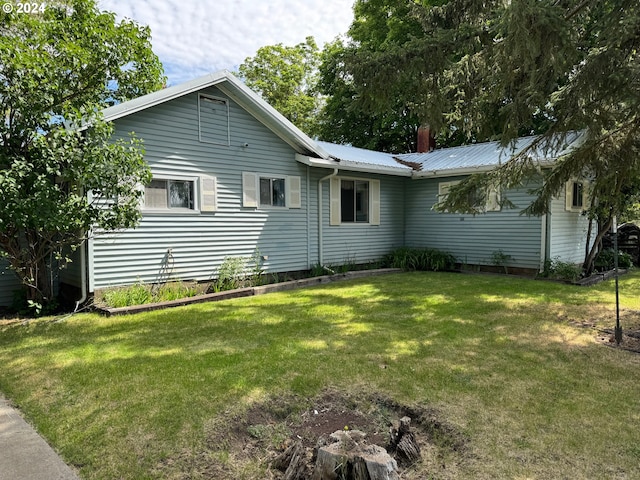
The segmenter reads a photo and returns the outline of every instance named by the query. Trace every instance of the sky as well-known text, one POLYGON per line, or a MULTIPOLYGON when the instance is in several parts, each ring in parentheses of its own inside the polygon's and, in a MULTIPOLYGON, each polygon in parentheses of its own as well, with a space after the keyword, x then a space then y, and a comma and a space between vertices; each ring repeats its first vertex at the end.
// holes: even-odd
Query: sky
POLYGON ((118 19, 128 18, 151 28, 153 50, 163 63, 169 86, 220 70, 236 71, 246 58, 255 56, 259 47, 281 43, 286 46, 293 46, 305 41, 307 36, 313 36, 320 49, 326 43, 347 32, 353 18, 352 8, 354 0, 98 0, 99 9, 114 12, 118 19))

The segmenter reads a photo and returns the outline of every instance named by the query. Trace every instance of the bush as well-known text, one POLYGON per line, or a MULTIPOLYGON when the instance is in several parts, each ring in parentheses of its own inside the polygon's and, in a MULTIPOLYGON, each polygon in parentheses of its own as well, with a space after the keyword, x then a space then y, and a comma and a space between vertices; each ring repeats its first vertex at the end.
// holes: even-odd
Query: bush
MULTIPOLYGON (((599 253, 594 263, 596 270, 601 271, 605 271, 613 269, 615 266, 615 249, 605 249, 599 253)), ((631 255, 625 252, 618 251, 618 267, 627 269, 633 267, 633 261, 631 255)))
POLYGON ((391 267, 406 270, 438 271, 451 270, 454 268, 457 259, 449 253, 434 249, 426 249, 408 248, 404 247, 395 250, 385 257, 385 264, 391 267))
POLYGON ((548 278, 573 282, 577 281, 581 276, 583 272, 581 267, 573 263, 561 261, 557 256, 553 259, 545 261, 543 276, 548 278))

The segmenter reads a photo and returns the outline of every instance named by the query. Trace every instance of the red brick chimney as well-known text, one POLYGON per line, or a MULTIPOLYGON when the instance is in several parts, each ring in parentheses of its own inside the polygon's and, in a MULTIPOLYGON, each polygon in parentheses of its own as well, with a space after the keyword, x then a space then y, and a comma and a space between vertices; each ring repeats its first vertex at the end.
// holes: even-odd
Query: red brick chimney
POLYGON ((418 128, 417 137, 417 153, 426 153, 434 150, 436 146, 435 139, 428 125, 423 125, 418 128))

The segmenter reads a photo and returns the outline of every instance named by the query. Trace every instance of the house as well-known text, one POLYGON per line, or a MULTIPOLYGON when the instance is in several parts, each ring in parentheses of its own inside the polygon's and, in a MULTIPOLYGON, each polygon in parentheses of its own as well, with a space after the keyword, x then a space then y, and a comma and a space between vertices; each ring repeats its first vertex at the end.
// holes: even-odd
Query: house
MULTIPOLYGON (((531 198, 526 188, 507 193, 517 209, 501 210, 497 201, 483 214, 475 216, 436 212, 433 207, 451 184, 472 173, 493 168, 512 154, 492 143, 400 155, 394 155, 312 140, 232 75, 224 70, 105 109, 104 118, 114 124, 116 137, 127 137, 130 131, 143 140, 153 179, 145 188, 142 220, 138 228, 110 233, 98 232, 80 249, 73 263, 61 272, 60 282, 86 293, 113 286, 176 279, 205 281, 215 278, 225 257, 259 255, 266 272, 306 271, 314 265, 375 262, 393 249, 403 246, 439 248, 451 252, 464 264, 488 265, 497 249, 511 256, 511 266, 538 271, 546 258, 559 257, 566 261, 579 262, 583 256, 586 226, 578 196, 555 199, 549 214, 541 218, 519 215, 531 198)), ((11 272, 0 273, 0 305, 9 305, 16 284, 11 272)), ((533 139, 522 139, 516 149, 525 147, 533 139)))

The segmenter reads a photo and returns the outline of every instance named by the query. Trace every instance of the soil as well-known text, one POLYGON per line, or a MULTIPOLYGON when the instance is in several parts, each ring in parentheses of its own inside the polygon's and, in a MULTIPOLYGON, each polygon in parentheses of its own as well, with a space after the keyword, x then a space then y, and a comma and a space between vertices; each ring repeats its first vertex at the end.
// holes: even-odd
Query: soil
POLYGON ((157 471, 163 478, 198 479, 221 479, 257 478, 284 479, 284 471, 277 468, 277 460, 287 447, 296 442, 301 442, 305 450, 306 471, 300 480, 311 479, 316 449, 326 441, 331 433, 344 429, 364 431, 367 443, 388 448, 390 427, 404 416, 410 416, 412 431, 422 452, 422 460, 409 466, 398 458, 399 473, 404 480, 425 478, 439 469, 441 479, 455 478, 456 465, 464 461, 467 454, 468 439, 453 426, 446 423, 435 410, 416 406, 400 405, 389 399, 372 395, 360 397, 328 389, 315 398, 308 400, 297 397, 270 399, 252 407, 243 413, 229 414, 225 418, 208 425, 206 449, 197 453, 190 452, 165 460, 157 471), (257 473, 247 474, 251 464, 257 473), (302 404, 306 406, 302 411, 298 410, 302 404))

